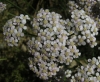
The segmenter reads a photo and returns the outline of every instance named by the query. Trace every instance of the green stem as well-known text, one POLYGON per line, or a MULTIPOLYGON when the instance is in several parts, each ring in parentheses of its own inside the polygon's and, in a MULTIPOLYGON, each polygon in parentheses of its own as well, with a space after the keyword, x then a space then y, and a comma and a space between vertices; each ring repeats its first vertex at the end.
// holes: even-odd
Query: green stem
POLYGON ((7 60, 6 58, 2 59, 4 58, 0 59, 0 61, 7 60))
POLYGON ((9 15, 14 16, 16 15, 9 12, 8 13, 9 15))

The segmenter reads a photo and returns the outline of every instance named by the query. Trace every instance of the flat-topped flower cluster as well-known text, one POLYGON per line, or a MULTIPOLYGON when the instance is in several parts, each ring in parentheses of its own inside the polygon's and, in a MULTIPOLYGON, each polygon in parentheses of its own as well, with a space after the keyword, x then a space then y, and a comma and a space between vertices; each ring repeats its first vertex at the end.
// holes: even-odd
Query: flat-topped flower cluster
POLYGON ((88 59, 88 64, 85 66, 80 66, 77 70, 77 74, 76 72, 74 76, 70 76, 72 77, 71 82, 100 82, 100 57, 97 58, 93 57, 92 59, 88 59))
MULTIPOLYGON (((55 73, 59 71, 59 67, 58 63, 69 65, 69 63, 71 63, 73 59, 73 58, 77 58, 79 57, 81 53, 79 53, 79 51, 76 46, 73 42, 71 38, 69 42, 69 37, 67 36, 71 35, 66 31, 66 26, 64 25, 68 23, 66 21, 61 19, 61 15, 58 14, 54 12, 49 12, 49 10, 47 9, 45 10, 41 9, 38 13, 36 18, 34 18, 32 22, 31 21, 33 27, 33 31, 34 29, 37 33, 37 37, 32 37, 32 39, 28 41, 28 48, 29 52, 33 55, 33 58, 30 58, 29 61, 34 63, 29 63, 30 67, 34 72, 38 73, 38 76, 43 79, 48 79, 48 77, 52 77, 52 76, 57 74, 55 73), (42 67, 41 68, 41 63, 44 66, 42 67), (37 68, 36 66, 37 64, 37 68)), ((74 37, 73 38, 74 40, 74 37)))
POLYGON ((86 45, 86 43, 89 43, 90 46, 93 47, 97 45, 95 36, 98 35, 98 31, 97 24, 94 20, 87 15, 86 14, 84 10, 76 10, 78 9, 74 10, 71 12, 71 17, 72 17, 71 21, 73 25, 71 28, 74 32, 74 34, 75 34, 77 38, 75 39, 76 45, 78 42, 78 45, 86 45))
POLYGON ((20 16, 17 16, 7 21, 3 28, 3 33, 5 37, 5 41, 7 41, 9 47, 10 46, 18 46, 19 42, 24 35, 23 29, 24 30, 28 29, 27 28, 26 24, 25 26, 26 22, 26 21, 30 19, 28 15, 25 15, 25 17, 22 13, 20 16))

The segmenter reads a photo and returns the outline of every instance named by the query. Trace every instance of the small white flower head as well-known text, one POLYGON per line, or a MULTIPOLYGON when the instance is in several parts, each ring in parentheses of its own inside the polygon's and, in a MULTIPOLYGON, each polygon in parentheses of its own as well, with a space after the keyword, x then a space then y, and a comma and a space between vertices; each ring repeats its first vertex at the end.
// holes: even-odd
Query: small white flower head
POLYGON ((22 24, 26 24, 26 20, 30 20, 29 16, 27 15, 24 16, 23 14, 20 14, 19 18, 21 19, 22 24))
MULTIPOLYGON (((81 46, 82 45, 86 45, 87 42, 92 48, 97 45, 95 35, 98 35, 98 31, 97 24, 92 18, 89 17, 91 16, 86 15, 85 11, 81 9, 81 10, 76 9, 74 10, 73 10, 71 14, 72 18, 71 21, 73 25, 73 26, 74 27, 70 26, 70 29, 67 27, 66 26, 67 30, 70 30, 72 29, 74 32, 77 38, 78 39, 73 42, 77 42, 75 43, 81 46)), ((68 25, 68 23, 66 24, 68 25)))
MULTIPOLYGON (((81 9, 85 10, 85 12, 89 15, 91 15, 92 12, 93 14, 92 9, 92 7, 98 2, 95 0, 87 0, 89 1, 85 0, 77 0, 77 2, 73 1, 69 1, 68 3, 70 10, 69 9, 70 12, 74 10, 75 9, 81 9)), ((84 18, 83 16, 82 18, 84 18)), ((98 0, 98 1, 99 1, 100 0, 98 0)))
POLYGON ((100 50, 100 47, 98 47, 98 50, 100 50))
POLYGON ((68 79, 71 75, 72 71, 70 70, 66 70, 65 73, 65 74, 68 79))
POLYGON ((25 25, 27 21, 27 18, 29 21, 29 18, 26 14, 25 17, 22 13, 20 16, 17 16, 7 21, 3 28, 3 33, 5 37, 5 41, 7 41, 8 45, 11 46, 18 46, 18 44, 22 37, 24 37, 24 32, 22 31, 27 29, 27 25, 26 27, 25 25), (23 23, 22 20, 26 21, 23 23))
MULTIPOLYGON (((82 66, 77 69, 77 72, 74 76, 75 80, 74 78, 75 81, 88 82, 92 82, 90 81, 95 82, 100 82, 100 57, 97 58, 93 57, 92 59, 88 59, 88 64, 86 66, 82 66)), ((70 79, 72 80, 74 79, 70 79)))
POLYGON ((6 9, 6 4, 3 4, 1 1, 0 3, 0 13, 6 9))

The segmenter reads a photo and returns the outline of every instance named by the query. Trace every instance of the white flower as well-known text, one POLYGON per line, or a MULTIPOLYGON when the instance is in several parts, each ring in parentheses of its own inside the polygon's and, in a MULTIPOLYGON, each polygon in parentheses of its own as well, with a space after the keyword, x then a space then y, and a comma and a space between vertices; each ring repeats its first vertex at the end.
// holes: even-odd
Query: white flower
POLYGON ((20 14, 20 17, 22 24, 26 24, 26 20, 30 20, 29 16, 27 15, 24 16, 23 14, 20 14))
POLYGON ((72 71, 70 70, 66 70, 65 73, 65 74, 68 79, 71 75, 72 71))

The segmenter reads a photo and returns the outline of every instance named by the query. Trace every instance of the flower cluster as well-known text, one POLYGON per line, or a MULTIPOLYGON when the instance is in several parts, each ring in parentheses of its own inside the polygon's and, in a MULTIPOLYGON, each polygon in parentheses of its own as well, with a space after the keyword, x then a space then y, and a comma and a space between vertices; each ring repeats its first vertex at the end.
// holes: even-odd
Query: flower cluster
POLYGON ((69 1, 68 3, 70 10, 68 11, 74 11, 72 10, 79 9, 77 10, 83 9, 86 13, 86 15, 87 13, 90 17, 92 13, 91 14, 93 6, 98 2, 95 0, 87 0, 89 1, 85 0, 77 0, 76 2, 74 1, 69 1))
POLYGON ((0 3, 0 13, 6 9, 6 4, 3 4, 1 1, 0 3))
POLYGON ((75 73, 75 75, 71 77, 71 79, 72 77, 71 82, 77 82, 75 81, 80 82, 100 82, 100 57, 97 58, 93 57, 92 59, 88 59, 88 64, 86 66, 82 66, 77 69, 77 73, 75 73))
POLYGON ((87 0, 89 1, 85 0, 77 0, 77 4, 79 5, 79 9, 83 9, 86 13, 87 14, 90 16, 91 16, 92 9, 93 7, 97 2, 96 0, 87 0))
POLYGON ((99 13, 100 9, 99 4, 100 1, 98 0, 87 0, 89 1, 85 0, 77 0, 76 2, 74 1, 70 1, 68 2, 69 8, 69 12, 73 12, 72 11, 77 9, 80 10, 84 10, 86 14, 92 18, 97 24, 97 27, 100 28, 100 13, 99 15, 100 11, 99 13))
POLYGON ((71 35, 66 30, 65 24, 67 24, 67 22, 65 20, 61 19, 61 15, 58 14, 54 12, 48 12, 50 11, 46 9, 46 10, 41 9, 38 13, 36 18, 34 18, 32 22, 33 30, 36 31, 36 37, 34 37, 30 40, 29 40, 27 44, 28 44, 28 48, 29 52, 33 55, 33 58, 28 59, 33 63, 29 63, 29 65, 32 70, 34 69, 34 71, 40 78, 44 79, 48 79, 48 77, 52 77, 52 76, 57 74, 55 73, 59 71, 59 69, 58 63, 69 65, 72 62, 73 58, 78 58, 81 54, 77 48, 75 44, 72 39, 74 39, 74 37, 70 39, 69 38, 68 36, 71 35), (42 65, 43 67, 40 66, 42 65), (52 66, 53 64, 53 68, 52 66))
POLYGON ((31 19, 27 16, 29 15, 25 15, 25 17, 22 13, 20 16, 17 16, 7 21, 3 28, 3 33, 5 37, 5 41, 7 41, 9 47, 10 46, 18 46, 18 43, 20 40, 24 35, 23 29, 24 30, 28 29, 27 28, 27 26, 25 26, 26 22, 26 20, 27 20, 31 19))
POLYGON ((71 21, 73 25, 73 27, 71 28, 75 33, 77 40, 75 40, 76 44, 78 43, 78 45, 86 45, 86 43, 89 43, 91 47, 93 47, 97 45, 95 36, 98 35, 98 29, 96 25, 97 25, 95 21, 94 20, 89 17, 91 16, 86 15, 84 10, 79 10, 75 9, 77 10, 73 10, 73 12, 71 12, 71 17, 72 17, 71 21))
MULTIPOLYGON (((81 54, 78 49, 77 46, 83 46, 87 44, 89 44, 91 48, 93 48, 97 45, 96 38, 95 36, 98 35, 98 29, 100 25, 100 20, 98 15, 96 19, 93 15, 94 14, 92 10, 99 0, 76 0, 74 1, 69 1, 68 5, 69 5, 70 10, 69 11, 71 15, 70 19, 68 19, 64 20, 60 14, 53 12, 51 12, 47 9, 40 9, 37 14, 36 17, 31 20, 30 19, 28 15, 24 15, 22 14, 19 16, 17 16, 7 21, 3 28, 3 33, 5 37, 5 40, 8 44, 8 46, 17 46, 22 42, 24 37, 24 33, 28 32, 31 29, 32 34, 28 34, 31 32, 27 33, 27 34, 31 35, 27 37, 29 41, 26 44, 25 50, 27 47, 28 52, 30 52, 31 56, 29 59, 29 68, 40 78, 44 80, 45 80, 54 76, 62 69, 62 67, 70 65, 75 58, 79 58, 79 57, 81 54), (31 22, 29 30, 28 31, 27 30, 27 21, 30 20, 29 22, 31 22)), ((72 71, 67 69, 64 74, 65 74, 67 78, 71 78, 71 82, 87 82, 91 81, 96 82, 100 82, 100 57, 99 57, 96 59, 95 57, 91 59, 88 59, 88 63, 86 66, 82 66, 77 69, 77 73, 76 74, 71 77, 72 72, 72 71)), ((1 2, 0 5, 2 5, 4 6, 0 6, 0 12, 4 10, 6 5, 3 5, 1 2)))

